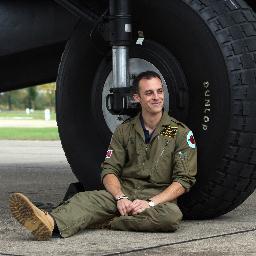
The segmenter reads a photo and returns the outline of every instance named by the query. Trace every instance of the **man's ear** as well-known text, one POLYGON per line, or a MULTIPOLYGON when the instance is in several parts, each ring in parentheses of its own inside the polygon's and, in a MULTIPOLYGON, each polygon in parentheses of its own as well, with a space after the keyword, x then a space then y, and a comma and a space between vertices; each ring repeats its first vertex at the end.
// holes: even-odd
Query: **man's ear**
POLYGON ((140 96, 137 94, 133 94, 133 98, 135 102, 140 103, 140 96))

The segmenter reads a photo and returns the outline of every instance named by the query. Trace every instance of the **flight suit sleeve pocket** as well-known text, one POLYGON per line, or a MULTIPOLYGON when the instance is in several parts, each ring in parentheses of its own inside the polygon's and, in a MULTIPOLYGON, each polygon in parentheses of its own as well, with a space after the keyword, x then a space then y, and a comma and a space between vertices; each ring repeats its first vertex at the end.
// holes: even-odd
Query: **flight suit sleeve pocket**
POLYGON ((195 184, 196 180, 195 175, 196 177, 197 169, 197 150, 193 134, 189 129, 184 129, 181 133, 177 135, 176 148, 174 157, 173 174, 173 181, 179 182, 186 190, 187 191, 189 191, 191 187, 195 184))

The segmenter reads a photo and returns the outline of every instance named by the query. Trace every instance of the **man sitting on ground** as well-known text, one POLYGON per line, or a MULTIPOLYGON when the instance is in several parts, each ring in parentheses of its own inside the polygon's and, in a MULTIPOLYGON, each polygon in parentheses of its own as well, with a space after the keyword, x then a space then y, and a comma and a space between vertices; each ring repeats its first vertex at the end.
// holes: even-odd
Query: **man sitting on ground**
POLYGON ((102 165, 102 179, 105 189, 96 191, 87 191, 78 193, 48 214, 36 207, 27 197, 20 193, 14 193, 10 195, 10 207, 12 215, 39 240, 49 239, 53 233, 59 232, 61 237, 68 237, 90 226, 103 225, 115 230, 146 231, 153 231, 169 232, 177 229, 182 218, 182 214, 177 204, 177 198, 189 190, 194 183, 197 169, 197 153, 193 133, 182 123, 171 117, 163 111, 164 93, 160 76, 151 70, 140 74, 134 79, 134 99, 141 105, 141 112, 134 118, 129 119, 119 126, 113 134, 105 160, 102 165))

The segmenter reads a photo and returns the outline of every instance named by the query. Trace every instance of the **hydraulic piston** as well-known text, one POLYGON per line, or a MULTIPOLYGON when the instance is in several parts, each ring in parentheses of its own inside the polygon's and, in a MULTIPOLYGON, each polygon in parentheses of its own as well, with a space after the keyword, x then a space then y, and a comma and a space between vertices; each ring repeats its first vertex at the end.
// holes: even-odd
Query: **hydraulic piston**
POLYGON ((112 60, 113 86, 110 92, 112 93, 108 95, 107 100, 107 107, 109 111, 113 114, 131 114, 130 95, 129 66, 129 46, 131 45, 132 37, 131 12, 130 4, 130 0, 109 0, 109 40, 112 47, 112 60))

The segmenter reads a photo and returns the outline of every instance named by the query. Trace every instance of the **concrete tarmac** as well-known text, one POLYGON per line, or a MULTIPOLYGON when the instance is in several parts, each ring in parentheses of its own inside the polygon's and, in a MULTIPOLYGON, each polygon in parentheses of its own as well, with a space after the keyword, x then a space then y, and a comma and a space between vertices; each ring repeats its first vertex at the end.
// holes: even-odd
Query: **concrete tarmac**
POLYGON ((87 230, 65 239, 55 238, 48 241, 37 241, 10 216, 8 206, 8 195, 13 192, 22 192, 35 202, 50 206, 56 205, 62 200, 69 183, 76 181, 65 158, 60 142, 34 141, 0 141, 0 225, 0 255, 125 255, 172 255, 183 256, 205 255, 209 256, 230 255, 256 255, 256 226, 255 219, 256 193, 254 192, 241 206, 229 213, 216 219, 201 221, 183 221, 179 230, 174 233, 146 233, 103 230, 87 230))

